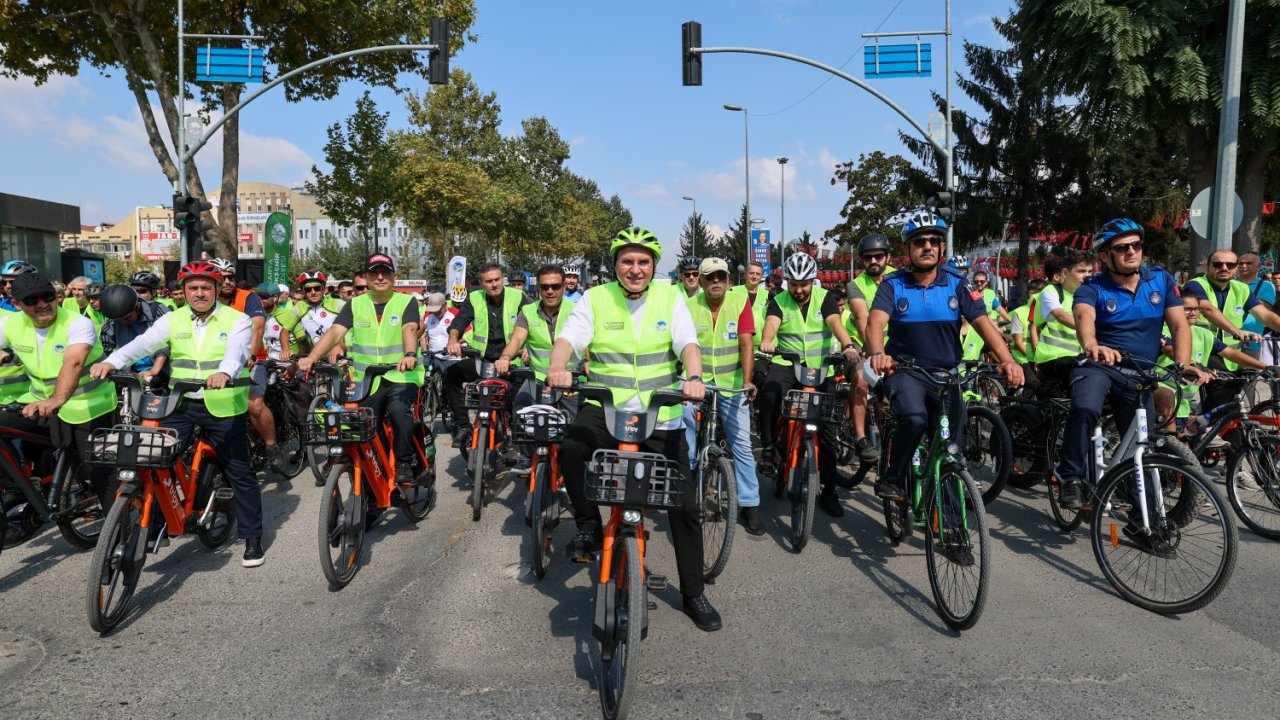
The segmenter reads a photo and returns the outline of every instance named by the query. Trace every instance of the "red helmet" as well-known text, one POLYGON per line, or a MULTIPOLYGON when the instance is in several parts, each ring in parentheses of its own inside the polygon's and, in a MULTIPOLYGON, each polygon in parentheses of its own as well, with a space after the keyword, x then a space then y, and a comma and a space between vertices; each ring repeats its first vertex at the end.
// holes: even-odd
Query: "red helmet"
POLYGON ((327 282, 327 278, 325 274, 318 270, 309 270, 299 274, 297 283, 300 288, 309 284, 318 284, 324 287, 327 282))
POLYGON ((201 260, 197 260, 189 263, 181 268, 178 273, 177 278, 178 282, 185 285, 186 280, 198 277, 202 277, 211 281, 216 285, 222 283, 222 276, 218 269, 212 263, 201 260))

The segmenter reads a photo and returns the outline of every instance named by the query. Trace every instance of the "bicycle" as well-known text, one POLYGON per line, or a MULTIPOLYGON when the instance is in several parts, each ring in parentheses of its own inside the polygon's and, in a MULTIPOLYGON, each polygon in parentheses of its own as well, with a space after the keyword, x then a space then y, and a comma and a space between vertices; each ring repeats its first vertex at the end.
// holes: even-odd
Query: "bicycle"
MULTIPOLYGON (((892 372, 908 373, 929 385, 944 409, 938 413, 924 439, 915 449, 904 496, 900 498, 883 498, 882 503, 888 538, 897 546, 918 528, 923 531, 928 577, 938 613, 948 626, 957 631, 972 628, 981 617, 989 591, 991 563, 988 526, 985 509, 977 484, 962 464, 961 449, 951 437, 951 420, 946 409, 961 380, 956 371, 923 367, 906 358, 899 358, 892 372)), ((886 478, 895 424, 891 411, 884 410, 880 432, 886 449, 881 454, 879 477, 886 478)), ((884 386, 882 381, 876 385, 876 394, 883 396, 884 386)))
POLYGON ((658 592, 666 587, 666 578, 646 572, 644 555, 648 532, 644 525, 643 511, 648 508, 681 508, 680 463, 687 463, 687 458, 670 458, 660 454, 640 451, 640 445, 652 435, 660 408, 682 404, 686 399, 679 390, 655 390, 651 396, 647 410, 639 412, 618 410, 613 403, 612 391, 604 386, 575 384, 573 388, 582 398, 598 400, 603 408, 606 426, 618 443, 617 449, 597 449, 591 458, 585 478, 587 496, 595 503, 611 506, 600 550, 592 634, 600 644, 601 667, 598 686, 605 720, 625 719, 634 696, 640 647, 648 629, 648 591, 658 592))
MULTIPOLYGON (((91 433, 88 464, 113 466, 120 482, 113 505, 107 515, 90 564, 86 600, 89 623, 96 632, 105 633, 116 627, 128 611, 148 552, 158 553, 170 538, 195 533, 202 545, 214 550, 229 539, 235 526, 232 491, 214 447, 195 431, 189 444, 180 443, 176 432, 162 427, 160 422, 174 414, 184 399, 184 393, 203 390, 204 381, 173 380, 170 395, 150 395, 134 372, 112 372, 108 378, 116 384, 135 387, 139 392, 131 397, 132 410, 141 424, 100 429, 91 433)), ((226 387, 249 387, 249 378, 235 378, 226 387)))
POLYGON ((971 476, 979 486, 984 504, 990 504, 999 496, 1010 476, 1013 460, 1013 450, 1010 432, 1004 421, 989 403, 992 397, 990 387, 1000 388, 994 407, 999 407, 1006 402, 1003 381, 995 365, 988 363, 966 363, 971 372, 961 372, 962 397, 967 405, 965 443, 961 456, 971 476), (993 375, 1000 381, 992 380, 993 375))
POLYGON ((802 552, 810 537, 820 481, 817 462, 819 426, 845 421, 844 399, 833 393, 818 392, 817 388, 827 379, 827 368, 845 363, 844 355, 835 354, 825 357, 820 368, 809 368, 802 363, 799 354, 791 351, 779 351, 772 354, 791 362, 799 388, 789 390, 783 400, 775 436, 786 438, 786 453, 781 470, 776 473, 775 498, 789 492, 792 503, 790 540, 796 553, 802 552))
POLYGON ((337 364, 315 363, 313 372, 331 377, 333 396, 311 415, 303 428, 303 443, 310 446, 325 446, 332 461, 325 485, 319 513, 318 540, 322 571, 332 588, 340 589, 349 584, 359 570, 365 531, 373 526, 385 510, 397 505, 413 524, 420 522, 429 514, 436 495, 435 445, 429 429, 420 416, 414 418, 413 446, 415 454, 423 469, 416 477, 399 479, 389 440, 394 432, 389 420, 375 418, 372 408, 360 407, 360 402, 368 396, 375 380, 383 374, 396 371, 396 365, 385 364, 368 366, 359 382, 342 379, 350 363, 342 362, 337 364))
POLYGON ((424 382, 420 390, 420 402, 422 406, 424 419, 433 430, 436 420, 440 421, 443 427, 448 427, 450 414, 448 404, 445 400, 443 389, 443 374, 437 366, 435 361, 448 358, 442 353, 432 353, 426 357, 424 363, 425 373, 424 382))
MULTIPOLYGON (((294 479, 309 463, 301 441, 301 424, 296 411, 296 400, 285 390, 287 386, 297 387, 298 380, 285 380, 285 372, 294 367, 294 363, 268 359, 257 361, 267 369, 266 392, 263 399, 273 416, 278 448, 285 453, 286 461, 282 474, 286 479, 294 479)), ((251 466, 256 472, 269 471, 269 458, 264 440, 254 431, 249 433, 251 466)))
POLYGON ((475 361, 479 380, 467 384, 464 390, 464 406, 475 411, 468 453, 468 472, 472 476, 471 503, 473 521, 480 521, 486 482, 496 478, 498 456, 509 466, 516 463, 515 453, 508 443, 511 403, 514 399, 514 389, 510 381, 498 377, 492 363, 484 360, 478 351, 464 347, 463 355, 475 361))
MULTIPOLYGON (((571 506, 560 470, 558 452, 569 423, 568 418, 564 411, 556 406, 564 392, 541 386, 539 390, 539 403, 517 411, 511 427, 511 439, 513 443, 533 446, 526 510, 526 521, 530 528, 529 534, 533 572, 538 579, 545 577, 552 555, 551 535, 565 513, 571 506)), ((514 368, 512 372, 513 379, 522 380, 534 377, 532 371, 527 368, 514 368)))
POLYGON ((721 574, 726 566, 732 549, 738 512, 738 495, 735 469, 719 421, 719 394, 742 394, 747 390, 706 385, 706 397, 697 411, 697 438, 694 474, 703 538, 703 580, 712 580, 721 574))

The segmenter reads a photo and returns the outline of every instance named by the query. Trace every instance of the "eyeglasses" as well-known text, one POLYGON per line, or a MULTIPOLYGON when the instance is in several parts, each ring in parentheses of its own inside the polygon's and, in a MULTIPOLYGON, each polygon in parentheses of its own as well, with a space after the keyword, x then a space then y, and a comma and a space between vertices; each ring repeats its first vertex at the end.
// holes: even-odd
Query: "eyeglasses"
POLYGON ((987 285, 988 281, 987 280, 983 280, 975 279, 974 281, 973 279, 973 284, 978 285, 987 285))
POLYGON ((699 275, 698 271, 691 271, 683 273, 683 277, 688 278, 697 278, 699 275))
POLYGON ((1112 253, 1119 254, 1126 254, 1131 251, 1136 252, 1141 252, 1143 248, 1143 241, 1136 241, 1120 245, 1114 245, 1110 248, 1112 253))
POLYGON ((868 262, 876 262, 883 261, 887 257, 887 253, 868 253, 861 256, 861 260, 868 262))
POLYGON ((1189 314, 1192 313, 1200 313, 1200 306, 1188 306, 1184 305, 1184 312, 1189 314))
POLYGON ((303 292, 307 293, 314 292, 319 292, 324 293, 325 288, 321 286, 311 286, 303 288, 303 292))
POLYGON ((138 293, 143 293, 150 294, 154 292, 152 289, 142 286, 133 286, 133 289, 138 293))
POLYGON ((544 284, 540 283, 538 286, 542 292, 548 292, 559 291, 563 287, 564 283, 550 283, 544 284))
POLYGON ((1235 269, 1239 263, 1234 262, 1220 261, 1214 261, 1210 263, 1214 269, 1235 269))
POLYGON ((710 274, 701 276, 711 282, 723 282, 728 280, 728 273, 723 271, 717 271, 710 274))
POLYGON ((43 293, 38 295, 29 296, 20 301, 24 305, 28 307, 36 306, 41 303, 53 303, 55 299, 55 293, 43 293))
POLYGON ((354 285, 354 292, 359 293, 368 291, 368 284, 364 285, 354 285))
POLYGON ((911 239, 911 246, 918 248, 926 246, 924 245, 939 246, 945 241, 944 237, 931 235, 923 235, 911 239))

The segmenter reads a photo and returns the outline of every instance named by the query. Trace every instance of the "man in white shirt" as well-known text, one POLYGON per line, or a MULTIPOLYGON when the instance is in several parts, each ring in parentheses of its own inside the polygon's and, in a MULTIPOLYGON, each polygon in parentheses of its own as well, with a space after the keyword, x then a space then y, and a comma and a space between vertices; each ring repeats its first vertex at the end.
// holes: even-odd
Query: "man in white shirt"
POLYGON ((449 339, 449 330, 459 310, 447 306, 445 295, 439 291, 428 295, 424 311, 424 324, 425 330, 422 341, 427 356, 436 366, 441 373, 450 365, 460 360, 460 356, 446 356, 442 358, 433 357, 436 353, 445 354, 449 339))

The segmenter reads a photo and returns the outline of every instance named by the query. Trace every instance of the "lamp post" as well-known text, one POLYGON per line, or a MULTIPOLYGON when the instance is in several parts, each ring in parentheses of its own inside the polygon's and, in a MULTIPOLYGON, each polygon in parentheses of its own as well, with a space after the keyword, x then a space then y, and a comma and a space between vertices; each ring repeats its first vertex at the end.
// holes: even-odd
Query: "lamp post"
MULTIPOLYGON (((693 207, 693 222, 698 222, 696 204, 696 198, 689 196, 682 196, 682 199, 691 202, 693 207)), ((696 241, 697 243, 697 234, 698 228, 692 226, 691 222, 691 230, 695 233, 691 236, 692 250, 692 254, 697 257, 696 241)))
POLYGON ((781 248, 780 263, 785 264, 785 166, 790 160, 786 157, 779 157, 777 161, 780 167, 780 228, 781 248))
POLYGON ((750 259, 751 253, 750 220, 751 216, 750 203, 749 142, 749 114, 747 109, 737 105, 725 104, 723 109, 736 112, 742 112, 744 117, 744 162, 745 176, 745 215, 748 220, 746 243, 746 257, 750 259))

